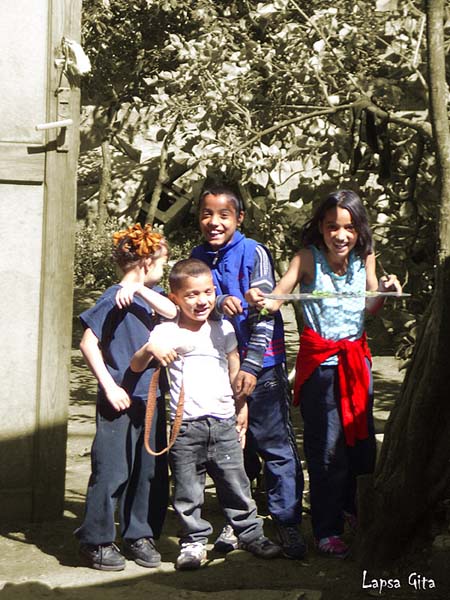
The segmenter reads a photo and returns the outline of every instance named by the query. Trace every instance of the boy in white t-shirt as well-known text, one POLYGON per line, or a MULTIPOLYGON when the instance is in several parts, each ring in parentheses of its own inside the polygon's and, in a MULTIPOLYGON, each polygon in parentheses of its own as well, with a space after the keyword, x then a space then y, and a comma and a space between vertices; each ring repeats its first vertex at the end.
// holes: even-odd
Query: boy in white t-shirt
POLYGON ((169 276, 170 298, 179 308, 178 322, 168 322, 157 325, 151 333, 149 340, 133 357, 131 367, 133 371, 142 371, 154 357, 168 368, 170 383, 170 412, 173 421, 182 385, 185 393, 183 420, 177 439, 170 452, 169 458, 174 484, 173 505, 182 525, 180 541, 181 550, 176 562, 177 569, 196 569, 206 560, 206 545, 213 528, 201 515, 207 473, 215 483, 219 502, 239 541, 239 547, 263 558, 273 558, 280 554, 280 548, 263 535, 262 521, 257 515, 255 503, 251 497, 250 484, 244 468, 243 455, 247 425, 247 408, 245 396, 233 394, 232 384, 239 370, 239 357, 234 329, 228 321, 208 319, 215 306, 215 291, 211 272, 208 266, 197 258, 178 261, 169 276))

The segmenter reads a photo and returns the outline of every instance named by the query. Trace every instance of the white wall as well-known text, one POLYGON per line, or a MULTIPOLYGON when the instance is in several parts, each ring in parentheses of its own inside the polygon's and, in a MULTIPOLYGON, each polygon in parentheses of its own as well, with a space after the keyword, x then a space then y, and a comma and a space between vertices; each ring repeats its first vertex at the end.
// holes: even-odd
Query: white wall
POLYGON ((43 84, 47 77, 47 40, 48 4, 46 0, 0 0, 0 81, 3 87, 0 99, 0 141, 43 143, 43 133, 35 130, 35 125, 45 121, 46 109, 46 90, 43 84))

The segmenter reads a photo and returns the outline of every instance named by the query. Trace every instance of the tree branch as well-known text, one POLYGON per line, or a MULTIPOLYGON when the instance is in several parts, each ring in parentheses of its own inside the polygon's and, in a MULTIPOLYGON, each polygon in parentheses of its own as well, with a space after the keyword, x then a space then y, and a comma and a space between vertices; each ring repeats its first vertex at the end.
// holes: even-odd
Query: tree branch
MULTIPOLYGON (((343 72, 347 72, 345 66, 335 52, 334 49, 317 26, 308 16, 302 9, 295 0, 290 0, 295 9, 302 15, 305 20, 316 32, 324 42, 331 53, 334 57, 337 63, 343 72)), ((361 94, 364 94, 365 92, 351 73, 347 73, 350 81, 361 94)))
POLYGON ((146 218, 146 223, 153 224, 155 217, 157 208, 162 192, 163 186, 168 180, 168 148, 181 115, 179 113, 175 118, 165 137, 161 148, 160 163, 158 175, 149 205, 149 207, 146 218))
POLYGON ((423 135, 425 137, 431 139, 432 137, 432 131, 431 124, 427 121, 414 121, 398 116, 394 113, 390 113, 382 109, 371 102, 369 102, 366 107, 371 113, 388 122, 412 129, 423 135))
POLYGON ((334 107, 324 108, 296 117, 294 117, 273 125, 259 132, 238 147, 235 151, 240 151, 252 145, 266 135, 276 132, 285 127, 321 116, 334 114, 360 106, 370 111, 375 115, 384 120, 392 123, 413 129, 428 138, 432 137, 431 125, 425 121, 414 121, 389 113, 372 103, 368 97, 364 96, 351 103, 339 105, 334 107))

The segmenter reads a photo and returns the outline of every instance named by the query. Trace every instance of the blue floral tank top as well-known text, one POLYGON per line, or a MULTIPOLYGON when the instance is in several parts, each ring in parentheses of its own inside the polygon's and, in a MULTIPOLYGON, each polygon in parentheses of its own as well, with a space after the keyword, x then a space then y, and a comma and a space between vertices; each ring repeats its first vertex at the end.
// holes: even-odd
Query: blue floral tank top
MULTIPOLYGON (((364 330, 365 304, 365 296, 350 298, 325 298, 318 300, 302 302, 304 320, 306 325, 323 337, 334 341, 347 338, 352 341, 360 338, 364 330)), ((349 256, 347 272, 341 276, 334 273, 331 269, 323 252, 314 246, 309 247, 313 253, 315 268, 315 277, 313 282, 308 284, 301 283, 300 292, 310 293, 314 291, 365 293, 366 285, 366 272, 363 260, 352 250, 349 256)), ((328 365, 337 365, 337 356, 332 356, 321 364, 328 365)))

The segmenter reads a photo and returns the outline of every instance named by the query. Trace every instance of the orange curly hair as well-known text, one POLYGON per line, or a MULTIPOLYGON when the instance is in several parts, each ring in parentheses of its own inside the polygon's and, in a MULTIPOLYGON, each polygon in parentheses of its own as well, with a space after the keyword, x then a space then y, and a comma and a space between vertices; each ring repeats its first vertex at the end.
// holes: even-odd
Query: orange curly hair
POLYGON ((162 234, 152 230, 152 226, 147 223, 144 227, 139 223, 129 226, 127 229, 113 233, 113 245, 114 243, 113 257, 118 265, 122 267, 126 265, 137 261, 143 258, 147 258, 158 254, 164 247, 167 251, 167 244, 162 234))

